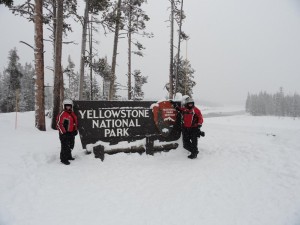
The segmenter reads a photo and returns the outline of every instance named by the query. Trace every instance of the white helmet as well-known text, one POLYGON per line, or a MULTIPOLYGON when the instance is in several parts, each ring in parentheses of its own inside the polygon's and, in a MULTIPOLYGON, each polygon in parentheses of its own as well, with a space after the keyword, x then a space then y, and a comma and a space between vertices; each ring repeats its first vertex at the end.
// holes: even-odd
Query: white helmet
POLYGON ((65 105, 71 105, 73 109, 73 101, 70 99, 65 99, 63 102, 63 108, 65 108, 65 105))
POLYGON ((189 108, 193 108, 194 106, 194 100, 190 97, 186 99, 185 103, 185 107, 189 108), (187 106, 191 103, 192 103, 192 107, 187 106))
POLYGON ((194 103, 194 100, 190 97, 185 100, 185 104, 192 103, 194 103))

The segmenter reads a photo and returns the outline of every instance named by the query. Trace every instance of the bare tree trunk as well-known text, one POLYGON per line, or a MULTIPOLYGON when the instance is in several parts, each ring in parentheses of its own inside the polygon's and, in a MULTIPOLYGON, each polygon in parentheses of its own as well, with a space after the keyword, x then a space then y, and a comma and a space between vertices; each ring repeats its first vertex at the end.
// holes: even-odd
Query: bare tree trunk
POLYGON ((131 89, 132 89, 131 82, 131 78, 132 74, 131 73, 131 44, 132 28, 132 20, 131 15, 132 11, 131 0, 130 3, 129 16, 128 35, 128 86, 128 100, 131 100, 132 96, 131 89))
POLYGON ((93 44, 92 46, 93 37, 92 28, 93 30, 92 21, 92 15, 91 18, 90 27, 89 31, 90 29, 89 36, 89 53, 90 69, 90 100, 93 100, 93 76, 92 71, 93 73, 92 66, 93 54, 92 55, 93 51, 93 44))
POLYGON ((44 93, 44 58, 43 51, 44 53, 43 38, 43 0, 35 0, 35 56, 35 69, 36 81, 35 86, 36 84, 35 101, 35 125, 39 130, 44 131, 46 130, 45 120, 45 116, 44 93))
POLYGON ((174 0, 170 0, 171 4, 171 13, 170 20, 171 24, 170 37, 170 60, 169 77, 169 98, 172 99, 173 97, 173 51, 174 33, 174 0))
MULTIPOLYGON (((52 0, 53 14, 53 68, 55 67, 55 43, 56 33, 56 29, 57 13, 56 0, 52 0)), ((53 74, 54 74, 54 70, 53 69, 53 74)))
POLYGON ((56 27, 55 48, 55 59, 54 78, 53 99, 53 108, 52 119, 52 123, 51 125, 52 129, 56 129, 56 118, 59 113, 60 108, 61 96, 60 97, 61 91, 61 83, 61 73, 62 69, 61 65, 62 53, 62 42, 63 22, 63 0, 57 0, 57 10, 56 27))
POLYGON ((64 94, 64 85, 63 70, 61 65, 60 67, 61 69, 59 73, 60 73, 60 83, 59 81, 60 89, 60 97, 59 110, 60 112, 63 108, 64 94))
POLYGON ((89 0, 86 0, 85 12, 84 15, 83 23, 82 40, 81 47, 80 68, 80 72, 79 77, 80 75, 79 82, 79 92, 78 97, 79 95, 79 100, 82 100, 83 98, 83 89, 84 75, 85 57, 86 46, 87 30, 88 19, 89 5, 89 0))
POLYGON ((187 68, 188 64, 188 56, 187 58, 188 54, 187 55, 188 51, 188 40, 186 40, 186 61, 185 70, 185 74, 184 83, 185 81, 184 86, 184 95, 188 94, 187 93, 187 82, 188 70, 188 66, 187 68))
POLYGON ((176 94, 177 93, 178 85, 179 68, 180 62, 179 64, 180 59, 180 55, 181 39, 182 23, 182 16, 183 4, 183 0, 181 0, 181 5, 180 16, 179 31, 178 40, 178 44, 177 61, 176 69, 175 82, 175 89, 174 93, 176 94))
POLYGON ((115 29, 114 44, 113 50, 112 65, 112 71, 110 85, 109 96, 109 100, 113 100, 113 98, 115 94, 115 84, 116 74, 115 76, 116 64, 117 52, 119 33, 120 26, 121 10, 121 0, 118 0, 117 11, 116 25, 115 29))

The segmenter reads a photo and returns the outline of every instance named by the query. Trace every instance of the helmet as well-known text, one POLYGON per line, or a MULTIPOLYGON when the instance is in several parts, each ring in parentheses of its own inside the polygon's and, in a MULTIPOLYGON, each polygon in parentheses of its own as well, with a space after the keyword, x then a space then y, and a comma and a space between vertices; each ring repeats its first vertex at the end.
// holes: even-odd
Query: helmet
POLYGON ((185 106, 188 108, 193 108, 194 106, 194 100, 190 97, 188 97, 185 101, 185 106), (187 106, 191 103, 193 104, 192 107, 187 106))
POLYGON ((190 98, 188 95, 184 95, 183 97, 182 95, 181 105, 185 105, 187 99, 190 98))
POLYGON ((64 109, 66 105, 71 105, 73 109, 73 101, 70 99, 65 99, 63 102, 63 107, 64 109))

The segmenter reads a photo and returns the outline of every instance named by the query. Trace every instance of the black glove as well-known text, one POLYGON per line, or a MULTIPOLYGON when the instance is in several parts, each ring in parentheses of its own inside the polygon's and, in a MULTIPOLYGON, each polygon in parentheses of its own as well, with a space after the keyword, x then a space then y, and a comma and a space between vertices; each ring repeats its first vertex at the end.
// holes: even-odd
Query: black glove
POLYGON ((177 103, 172 100, 169 100, 169 101, 173 106, 175 109, 179 106, 176 104, 177 103))
POLYGON ((75 137, 78 133, 78 131, 76 130, 72 132, 75 137))
POLYGON ((197 137, 201 137, 200 136, 204 137, 205 136, 205 132, 201 131, 201 129, 202 125, 198 125, 197 137))

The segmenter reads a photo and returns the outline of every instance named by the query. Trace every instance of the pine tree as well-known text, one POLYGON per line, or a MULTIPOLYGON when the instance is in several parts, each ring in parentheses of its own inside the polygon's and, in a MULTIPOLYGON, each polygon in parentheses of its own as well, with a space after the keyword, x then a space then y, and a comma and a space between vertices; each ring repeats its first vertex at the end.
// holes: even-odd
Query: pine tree
POLYGON ((11 50, 10 49, 8 60, 9 60, 7 69, 5 71, 3 81, 3 90, 1 91, 6 91, 5 96, 4 94, 2 99, 1 106, 1 111, 4 112, 11 112, 15 111, 16 99, 17 92, 19 92, 21 88, 21 85, 20 80, 22 76, 21 70, 21 66, 19 62, 19 56, 18 56, 16 48, 15 48, 11 50))
MULTIPOLYGON (((95 62, 93 66, 95 73, 101 77, 103 81, 103 84, 101 98, 103 100, 108 100, 109 96, 110 84, 112 74, 111 73, 111 66, 108 64, 106 56, 105 58, 101 58, 97 61, 95 62)), ((116 97, 117 96, 114 96, 114 100, 116 97)))
POLYGON ((278 116, 285 116, 284 101, 284 94, 283 89, 281 86, 279 91, 280 92, 278 92, 274 95, 275 107, 275 115, 278 116))
POLYGON ((144 92, 142 90, 143 85, 146 83, 147 83, 147 77, 141 75, 141 71, 137 70, 135 70, 133 75, 135 83, 134 85, 133 92, 133 100, 143 100, 144 96, 144 92))
POLYGON ((35 103, 34 94, 35 96, 35 78, 34 80, 35 73, 34 68, 31 64, 27 64, 27 62, 23 68, 22 66, 22 72, 23 76, 21 79, 21 83, 20 102, 20 111, 34 111, 35 103))
MULTIPOLYGON (((177 54, 177 62, 181 61, 180 60, 181 48, 181 43, 183 40, 187 40, 189 38, 182 30, 182 25, 183 21, 186 17, 183 10, 183 0, 181 0, 180 5, 180 9, 181 10, 177 9, 177 4, 174 6, 176 6, 175 13, 175 19, 177 23, 179 28, 178 31, 178 37, 177 54)), ((177 92, 177 88, 179 84, 178 75, 179 77, 179 68, 178 63, 177 63, 175 68, 175 82, 174 91, 175 95, 177 92)))
POLYGON ((269 115, 282 116, 299 117, 300 115, 300 99, 299 95, 295 93, 294 96, 285 96, 283 90, 283 88, 280 88, 279 92, 275 93, 274 95, 268 94, 265 92, 261 92, 257 95, 250 95, 249 93, 246 102, 246 112, 248 112, 252 115, 258 116, 261 115, 269 115))
POLYGON ((73 100, 78 99, 79 78, 79 74, 77 73, 75 73, 75 65, 71 58, 70 54, 68 57, 68 65, 65 71, 65 73, 67 76, 67 84, 65 90, 65 98, 71 99, 73 100))
POLYGON ((174 95, 174 20, 175 8, 175 4, 174 0, 169 0, 171 4, 170 21, 170 54, 169 73, 169 86, 168 84, 169 90, 168 88, 169 94, 169 99, 172 99, 174 95))
MULTIPOLYGON (((176 55, 174 60, 175 62, 173 66, 174 66, 174 71, 177 66, 178 68, 178 80, 177 93, 180 93, 183 95, 187 95, 192 96, 193 94, 193 88, 196 84, 196 82, 194 80, 194 75, 195 71, 191 66, 189 61, 187 60, 183 60, 181 57, 178 64, 177 60, 177 56, 176 55)), ((175 77, 173 74, 173 86, 175 86, 175 81, 176 83, 175 77)), ((174 96, 176 93, 173 93, 174 96)))
POLYGON ((13 0, 0 0, 0 5, 3 4, 8 7, 12 6, 13 4, 13 0))
POLYGON ((56 3, 57 8, 56 17, 56 21, 55 40, 54 47, 55 49, 54 54, 55 52, 54 63, 54 78, 53 99, 53 105, 51 127, 52 129, 56 129, 56 118, 59 113, 63 96, 62 97, 61 88, 62 86, 61 81, 63 81, 62 64, 61 66, 62 60, 62 47, 63 25, 63 0, 57 0, 56 3))
POLYGON ((149 38, 153 37, 153 33, 148 33, 144 31, 146 28, 146 22, 150 20, 149 16, 147 15, 145 11, 143 11, 141 7, 143 3, 147 3, 146 0, 125 0, 123 3, 123 9, 125 20, 126 25, 124 29, 126 30, 127 37, 128 41, 128 70, 127 74, 128 78, 127 84, 128 92, 128 100, 132 99, 131 93, 132 81, 132 71, 131 73, 132 67, 132 53, 133 53, 139 56, 143 57, 143 52, 141 51, 145 49, 145 48, 141 43, 137 41, 133 41, 133 37, 134 35, 138 35, 149 38), (137 51, 133 51, 132 48, 132 44, 137 47, 137 51))
POLYGON ((122 14, 121 10, 121 6, 122 0, 118 0, 117 2, 116 9, 116 15, 114 20, 115 22, 114 39, 113 50, 111 72, 111 78, 110 82, 109 95, 108 99, 111 100, 113 100, 116 95, 116 83, 115 85, 116 78, 116 74, 115 74, 117 62, 117 53, 119 37, 119 33, 122 28, 123 25, 121 15, 122 14))
POLYGON ((46 131, 45 116, 44 93, 44 55, 43 32, 43 0, 35 0, 34 18, 35 28, 35 73, 36 77, 35 88, 36 92, 35 93, 35 127, 41 131, 46 131))

